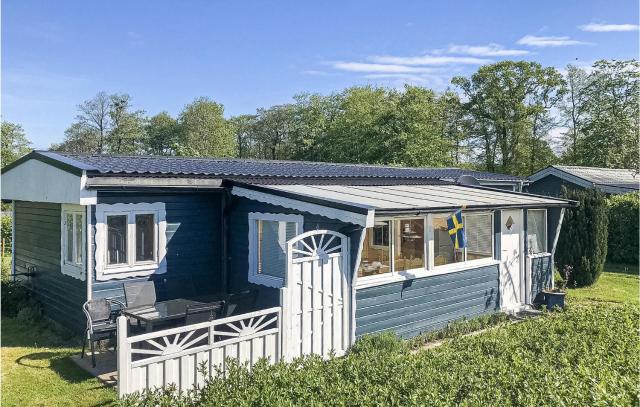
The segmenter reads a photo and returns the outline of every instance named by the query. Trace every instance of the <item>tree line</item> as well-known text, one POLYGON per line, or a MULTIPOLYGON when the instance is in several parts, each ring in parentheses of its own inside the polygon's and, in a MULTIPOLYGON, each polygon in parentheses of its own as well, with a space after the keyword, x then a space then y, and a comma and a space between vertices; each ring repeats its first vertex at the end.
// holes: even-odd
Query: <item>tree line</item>
MULTIPOLYGON (((63 151, 88 153, 173 155, 301 160, 417 166, 462 166, 517 175, 528 175, 553 163, 638 169, 638 139, 640 135, 640 64, 637 60, 621 61, 602 60, 587 69, 569 65, 565 72, 533 62, 505 61, 483 66, 470 76, 453 78, 449 89, 441 93, 424 87, 408 85, 401 89, 372 86, 355 86, 327 95, 304 93, 294 96, 292 103, 257 109, 256 113, 225 118, 223 105, 205 97, 195 99, 174 118, 167 111, 151 116, 133 108, 130 95, 101 93, 79 105, 76 119, 65 132, 64 140, 51 148, 63 151), (561 128, 566 130, 552 137, 561 128)), ((3 148, 5 143, 5 127, 2 123, 3 148)))

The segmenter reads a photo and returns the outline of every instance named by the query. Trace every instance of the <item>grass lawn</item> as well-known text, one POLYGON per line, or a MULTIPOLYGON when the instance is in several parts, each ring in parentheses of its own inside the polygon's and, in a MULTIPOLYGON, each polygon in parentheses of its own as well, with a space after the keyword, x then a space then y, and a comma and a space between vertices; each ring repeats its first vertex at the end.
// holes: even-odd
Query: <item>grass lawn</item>
POLYGON ((71 346, 51 330, 44 324, 25 324, 14 318, 2 318, 1 327, 2 396, 1 406, 100 406, 113 404, 116 398, 115 389, 103 387, 102 383, 82 370, 69 359, 70 355, 81 351, 77 346, 71 346))
POLYGON ((640 280, 638 276, 638 266, 629 266, 613 264, 605 264, 605 270, 598 280, 593 286, 568 290, 568 302, 574 299, 579 300, 603 301, 623 303, 640 304, 640 280))

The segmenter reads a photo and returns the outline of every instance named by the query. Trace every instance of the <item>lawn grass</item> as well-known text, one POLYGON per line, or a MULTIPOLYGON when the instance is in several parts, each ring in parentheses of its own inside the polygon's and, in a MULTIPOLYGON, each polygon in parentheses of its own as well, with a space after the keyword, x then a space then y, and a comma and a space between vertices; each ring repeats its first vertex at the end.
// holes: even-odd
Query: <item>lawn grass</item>
POLYGON ((91 376, 72 362, 69 356, 80 351, 78 347, 69 345, 69 341, 53 331, 46 323, 25 323, 15 318, 3 317, 1 321, 1 335, 2 389, 1 406, 95 406, 112 405, 116 399, 115 389, 105 387, 101 382, 91 376))
POLYGON ((620 265, 607 263, 605 266, 605 270, 594 285, 588 287, 572 289, 568 289, 568 300, 570 304, 572 300, 580 300, 640 304, 640 279, 638 275, 638 266, 620 265))

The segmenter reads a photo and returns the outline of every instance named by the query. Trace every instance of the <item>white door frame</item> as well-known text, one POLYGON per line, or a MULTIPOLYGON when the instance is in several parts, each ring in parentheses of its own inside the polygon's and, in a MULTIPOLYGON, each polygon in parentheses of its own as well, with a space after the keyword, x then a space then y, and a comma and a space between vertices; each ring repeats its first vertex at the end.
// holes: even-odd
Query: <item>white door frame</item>
MULTIPOLYGON (((500 307, 502 310, 515 311, 522 309, 526 306, 525 292, 526 282, 526 278, 524 270, 526 258, 524 255, 524 235, 525 231, 524 218, 524 211, 521 209, 504 209, 501 214, 501 223, 500 227, 501 237, 501 252, 503 251, 502 229, 508 217, 509 212, 519 212, 520 229, 518 239, 519 252, 518 257, 519 286, 517 292, 517 302, 514 304, 504 304, 503 282, 500 281, 500 307)), ((505 269, 504 259, 501 253, 500 276, 500 280, 501 280, 505 269)))
POLYGON ((354 329, 352 319, 353 288, 349 262, 349 238, 345 235, 338 232, 327 230, 315 230, 298 235, 287 242, 287 261, 284 285, 281 290, 282 318, 281 327, 282 355, 285 360, 290 360, 294 357, 300 356, 299 352, 292 350, 293 322, 293 315, 292 311, 294 290, 290 286, 290 282, 297 281, 293 278, 294 264, 309 261, 316 262, 325 258, 340 256, 340 269, 343 275, 342 304, 342 339, 343 349, 335 353, 340 357, 353 343, 352 333, 354 329), (337 250, 333 245, 329 248, 329 243, 337 239, 340 243, 337 250), (321 236, 319 242, 314 236, 321 236), (303 242, 307 237, 310 243, 303 242))

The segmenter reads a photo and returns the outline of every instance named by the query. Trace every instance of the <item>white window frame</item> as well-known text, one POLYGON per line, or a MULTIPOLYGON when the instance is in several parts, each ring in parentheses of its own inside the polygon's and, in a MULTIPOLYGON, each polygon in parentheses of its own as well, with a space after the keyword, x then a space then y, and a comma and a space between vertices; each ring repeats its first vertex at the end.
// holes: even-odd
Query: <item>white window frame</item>
POLYGON ((548 225, 547 215, 548 217, 547 209, 543 208, 538 209, 527 209, 527 221, 525 237, 527 245, 527 251, 526 255, 532 258, 539 257, 545 257, 550 255, 548 248, 548 233, 547 229, 548 225), (530 248, 528 238, 529 232, 528 221, 530 212, 535 212, 538 211, 544 211, 544 218, 543 222, 544 228, 544 240, 545 246, 543 251, 536 253, 530 253, 530 248))
POLYGON ((392 282, 401 281, 463 271, 489 265, 496 265, 500 263, 495 257, 495 239, 494 216, 493 211, 463 211, 463 217, 467 214, 490 214, 492 231, 491 236, 491 245, 492 255, 488 258, 472 260, 467 260, 466 247, 464 250, 464 255, 465 261, 461 262, 438 266, 434 266, 434 237, 432 225, 434 217, 447 217, 451 215, 452 211, 436 213, 429 213, 425 215, 413 215, 389 217, 376 217, 375 221, 391 221, 389 231, 390 235, 389 240, 391 272, 382 274, 362 277, 358 276, 356 282, 356 288, 363 288, 391 283, 392 282), (409 219, 420 219, 421 217, 424 221, 425 238, 424 239, 425 267, 421 268, 403 271, 395 271, 395 234, 394 229, 396 220, 409 219))
MULTIPOLYGON (((302 233, 304 224, 304 218, 302 215, 271 213, 250 212, 248 215, 249 230, 248 234, 249 248, 249 267, 248 280, 250 283, 262 285, 275 288, 280 288, 284 286, 284 278, 277 277, 264 274, 258 273, 258 237, 256 225, 257 220, 266 221, 291 222, 296 224, 296 236, 302 233)), ((286 228, 284 224, 279 224, 279 234, 286 236, 286 228)), ((283 248, 286 253, 286 240, 283 239, 280 244, 285 244, 283 248)), ((285 264, 285 270, 283 270, 283 276, 285 275, 287 265, 285 264)))
POLYGON ((87 251, 86 248, 86 211, 85 207, 81 205, 63 204, 61 208, 61 270, 62 274, 84 281, 86 277, 87 251), (74 247, 74 258, 76 250, 81 250, 82 254, 82 263, 69 262, 66 258, 67 250, 67 230, 66 219, 68 214, 72 214, 74 223, 72 230, 73 235, 72 239, 74 247), (82 235, 80 247, 76 247, 77 239, 77 228, 75 224, 77 216, 80 217, 82 225, 82 235))
POLYGON ((153 274, 162 274, 166 272, 166 214, 165 203, 161 202, 154 203, 118 204, 96 204, 96 280, 103 280, 147 276, 153 274), (107 235, 107 216, 127 215, 127 262, 120 264, 108 264, 107 235), (153 214, 155 227, 154 234, 154 259, 149 261, 136 261, 136 215, 153 214))

